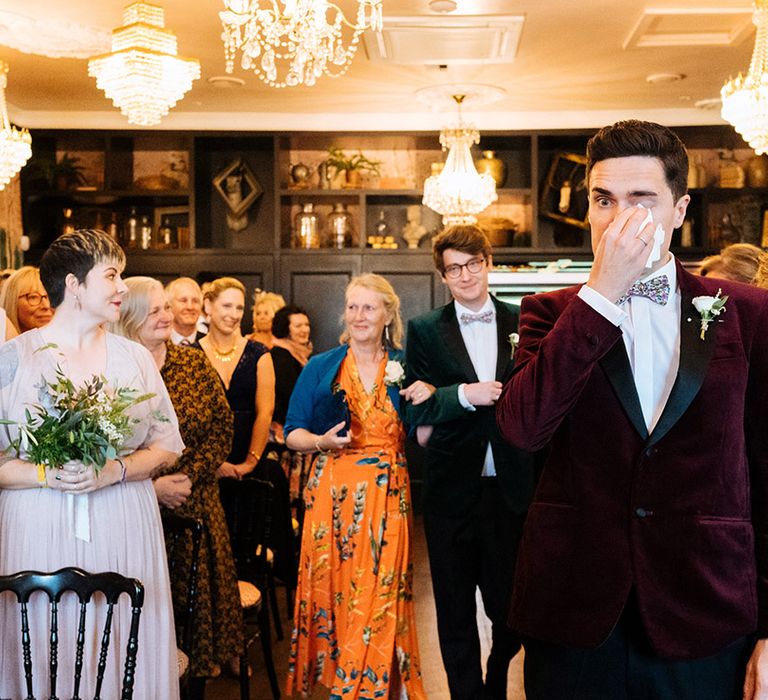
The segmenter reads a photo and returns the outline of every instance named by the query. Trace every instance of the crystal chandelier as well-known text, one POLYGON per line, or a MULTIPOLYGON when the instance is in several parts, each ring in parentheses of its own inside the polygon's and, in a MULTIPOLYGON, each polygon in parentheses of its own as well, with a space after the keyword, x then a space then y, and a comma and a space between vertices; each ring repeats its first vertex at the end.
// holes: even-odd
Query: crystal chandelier
POLYGON ((136 2, 124 8, 122 25, 112 32, 112 52, 90 58, 88 66, 89 75, 96 78, 97 84, 128 119, 129 123, 144 126, 155 126, 191 87, 192 81, 200 77, 200 65, 197 59, 178 57, 176 36, 165 27, 164 12, 161 7, 143 2, 136 2))
POLYGON ((427 178, 424 184, 423 204, 443 216, 442 221, 445 226, 460 224, 473 224, 477 222, 477 215, 498 199, 494 179, 487 173, 479 175, 474 165, 470 150, 471 145, 479 143, 480 136, 478 130, 471 126, 463 124, 461 118, 461 106, 465 95, 456 95, 452 98, 457 102, 459 109, 459 122, 457 126, 444 129, 440 132, 440 144, 444 150, 449 149, 445 164, 439 175, 433 175, 427 178))
POLYGON ((768 0, 755 0, 754 5, 753 22, 757 28, 755 45, 748 73, 744 76, 740 73, 736 78, 728 81, 721 90, 722 105, 721 116, 732 124, 758 155, 768 152, 768 0))
POLYGON ((218 13, 223 24, 222 39, 224 43, 227 73, 233 73, 235 55, 238 49, 242 52, 241 65, 244 70, 252 69, 261 80, 271 87, 313 86, 320 76, 341 77, 348 69, 358 48, 361 35, 367 28, 379 32, 382 27, 382 0, 357 0, 357 16, 354 24, 347 20, 340 8, 325 0, 224 0, 225 10, 218 13), (345 47, 345 33, 349 39, 345 47))
POLYGON ((7 86, 8 63, 0 60, 0 111, 2 118, 2 130, 0 130, 0 190, 3 190, 10 181, 21 169, 31 156, 31 137, 27 129, 18 129, 12 126, 8 116, 5 91, 7 86))

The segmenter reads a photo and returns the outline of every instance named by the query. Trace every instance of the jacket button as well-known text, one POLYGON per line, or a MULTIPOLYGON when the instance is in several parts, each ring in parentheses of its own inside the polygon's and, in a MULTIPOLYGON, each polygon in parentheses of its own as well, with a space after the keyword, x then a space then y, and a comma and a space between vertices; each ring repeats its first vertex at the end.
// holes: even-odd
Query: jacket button
POLYGON ((639 507, 635 509, 635 515, 639 518, 645 518, 649 513, 647 510, 641 507, 639 507))
POLYGON ((654 447, 649 447, 646 451, 645 453, 647 457, 652 457, 656 455, 658 451, 658 449, 654 447))

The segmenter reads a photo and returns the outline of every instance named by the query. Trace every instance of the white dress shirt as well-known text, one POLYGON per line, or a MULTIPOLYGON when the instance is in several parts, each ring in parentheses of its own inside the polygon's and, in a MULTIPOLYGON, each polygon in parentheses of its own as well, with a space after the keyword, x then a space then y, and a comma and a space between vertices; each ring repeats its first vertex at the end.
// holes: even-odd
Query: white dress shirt
MULTIPOLYGON (((454 301, 455 311, 464 343, 479 381, 482 382, 493 381, 495 377, 498 351, 497 326, 493 301, 489 295, 481 309, 474 311, 454 301), (493 312, 493 321, 489 323, 477 321, 464 324, 459 320, 462 313, 475 314, 481 314, 487 312, 493 312)), ((495 468, 491 446, 489 442, 482 472, 482 476, 496 476, 495 468)), ((462 406, 469 411, 476 411, 475 407, 467 399, 464 391, 465 383, 458 386, 458 399, 462 406)))
POLYGON ((645 423, 650 433, 662 414, 678 372, 680 356, 680 333, 681 299, 677 285, 675 260, 670 254, 670 259, 661 269, 639 280, 645 282, 660 275, 666 274, 670 284, 670 294, 666 305, 661 305, 647 298, 633 296, 619 306, 586 285, 579 291, 578 296, 607 319, 621 329, 645 423))
POLYGON ((184 336, 179 333, 174 329, 172 329, 171 337, 171 341, 176 345, 180 345, 185 339, 187 342, 183 344, 193 345, 196 341, 197 335, 197 328, 188 336, 184 336))

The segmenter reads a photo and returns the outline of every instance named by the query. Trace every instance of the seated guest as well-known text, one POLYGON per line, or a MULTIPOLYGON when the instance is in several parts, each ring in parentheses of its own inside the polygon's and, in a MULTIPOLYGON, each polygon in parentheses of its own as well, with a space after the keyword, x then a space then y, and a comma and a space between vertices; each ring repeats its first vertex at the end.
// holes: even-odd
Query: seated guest
POLYGON ((285 299, 279 294, 260 290, 256 290, 253 301, 253 326, 254 330, 252 334, 248 336, 250 340, 260 342, 268 348, 272 347, 274 340, 272 332, 272 323, 275 313, 285 305, 285 299))
MULTIPOLYGON (((177 463, 158 470, 154 475, 154 489, 161 507, 172 509, 183 516, 201 519, 206 526, 200 549, 192 649, 188 650, 191 677, 219 676, 221 664, 238 657, 243 647, 242 619, 236 573, 225 519, 218 492, 216 470, 229 452, 232 435, 232 415, 218 376, 201 351, 196 348, 179 347, 169 341, 172 325, 171 305, 165 296, 160 281, 147 277, 133 277, 125 280, 128 291, 123 300, 119 322, 114 326, 117 333, 142 344, 149 350, 164 381, 176 413, 185 448, 177 463)), ((185 595, 191 560, 178 563, 171 585, 175 602, 185 595)))
POLYGON ((164 290, 170 304, 173 319, 170 339, 175 344, 192 345, 205 334, 199 331, 197 326, 202 307, 202 292, 196 281, 188 277, 180 277, 169 283, 164 290))
POLYGON ((707 257, 703 260, 699 269, 699 275, 717 279, 726 279, 753 284, 762 258, 766 258, 766 253, 760 248, 751 244, 740 243, 731 245, 723 249, 720 254, 707 257))
POLYGON ((35 328, 40 328, 48 324, 53 316, 48 294, 41 281, 38 268, 30 266, 25 266, 14 272, 4 283, 0 295, 0 304, 4 309, 8 318, 19 333, 35 328))
POLYGON ((294 502, 299 499, 305 482, 306 470, 311 462, 310 455, 286 449, 283 432, 283 427, 291 394, 301 371, 306 364, 312 351, 312 345, 310 339, 310 323, 306 312, 300 307, 288 304, 277 311, 272 322, 272 332, 275 338, 271 353, 275 371, 275 405, 270 437, 274 445, 278 446, 277 451, 281 456, 281 462, 290 483, 290 501, 294 502))

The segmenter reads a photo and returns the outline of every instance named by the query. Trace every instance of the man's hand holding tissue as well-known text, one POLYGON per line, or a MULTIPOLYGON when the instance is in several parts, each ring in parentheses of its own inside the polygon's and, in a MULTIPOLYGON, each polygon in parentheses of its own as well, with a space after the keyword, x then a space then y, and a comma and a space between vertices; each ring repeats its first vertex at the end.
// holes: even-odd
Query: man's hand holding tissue
POLYGON ((640 206, 626 208, 620 212, 616 216, 603 232, 595 249, 594 261, 587 285, 611 301, 615 301, 624 295, 632 284, 647 273, 648 263, 653 263, 654 252, 659 260, 659 247, 664 235, 663 229, 654 225, 651 211, 640 206))

